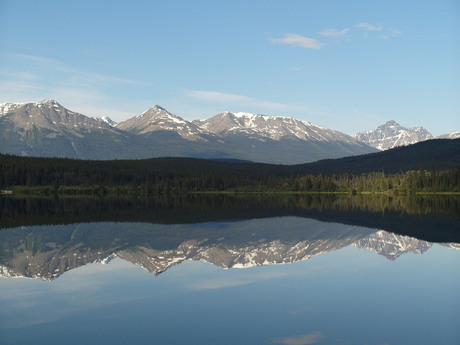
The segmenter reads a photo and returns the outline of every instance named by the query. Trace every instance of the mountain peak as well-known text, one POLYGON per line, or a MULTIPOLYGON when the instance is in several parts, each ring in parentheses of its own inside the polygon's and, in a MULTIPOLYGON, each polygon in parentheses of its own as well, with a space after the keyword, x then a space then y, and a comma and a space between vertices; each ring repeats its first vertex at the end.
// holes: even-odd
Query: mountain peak
POLYGON ((105 123, 70 110, 64 107, 54 100, 49 99, 30 103, 0 105, 0 136, 1 146, 6 146, 4 141, 6 131, 8 140, 15 143, 11 153, 23 155, 37 155, 76 158, 87 158, 88 151, 95 158, 101 158, 105 156, 105 152, 101 146, 102 138, 112 138, 120 135, 105 123), (99 148, 103 153, 97 152, 99 148))
POLYGON ((51 108, 55 107, 56 108, 63 108, 59 103, 54 100, 48 99, 37 102, 15 103, 4 103, 0 104, 0 115, 4 115, 20 107, 36 107, 40 108, 42 107, 51 108))
POLYGON ((117 128, 136 134, 146 134, 157 131, 166 131, 175 132, 185 139, 194 140, 205 140, 198 135, 204 133, 198 126, 191 122, 187 121, 180 117, 172 114, 162 107, 158 105, 155 105, 144 112, 116 125, 117 128))
POLYGON ((39 108, 45 107, 46 108, 53 109, 57 109, 68 110, 56 101, 51 99, 46 99, 39 102, 31 103, 31 105, 36 106, 39 108))
POLYGON ((162 116, 166 115, 179 118, 179 117, 174 115, 164 108, 158 105, 156 105, 149 108, 142 113, 138 115, 134 116, 137 117, 151 116, 164 115, 162 116))
POLYGON ((38 104, 55 105, 61 106, 57 101, 50 99, 47 99, 43 100, 37 103, 38 104))
POLYGON ((156 105, 154 106, 150 109, 155 109, 164 111, 169 113, 167 110, 159 105, 156 105))
POLYGON ((394 120, 390 120, 384 124, 379 126, 374 130, 370 130, 362 132, 356 133, 353 137, 360 141, 380 150, 385 150, 399 146, 403 146, 434 138, 431 133, 430 133, 424 128, 420 126, 412 128, 406 128, 402 126, 394 120))
POLYGON ((401 127, 400 124, 393 120, 389 120, 391 121, 387 121, 384 125, 379 126, 381 127, 386 126, 394 126, 401 127))

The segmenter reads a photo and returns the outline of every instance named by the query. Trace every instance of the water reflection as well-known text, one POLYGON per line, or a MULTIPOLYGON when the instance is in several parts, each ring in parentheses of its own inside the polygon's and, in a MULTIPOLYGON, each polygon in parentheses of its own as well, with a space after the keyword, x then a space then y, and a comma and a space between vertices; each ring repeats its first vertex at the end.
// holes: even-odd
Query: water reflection
MULTIPOLYGON (((145 217, 161 217, 162 223, 134 222, 103 222, 26 226, 0 230, 0 271, 3 277, 31 277, 45 279, 55 279, 67 271, 93 262, 106 263, 117 257, 143 268, 156 275, 183 261, 204 261, 222 268, 240 268, 297 262, 352 245, 361 248, 368 249, 393 261, 405 253, 423 253, 432 247, 432 237, 448 248, 460 249, 458 220, 446 214, 433 214, 423 217, 418 213, 414 214, 393 210, 384 202, 384 212, 374 212, 351 205, 349 198, 344 200, 334 199, 328 204, 308 204, 296 202, 304 207, 285 207, 268 202, 246 210, 246 218, 250 218, 252 214, 270 211, 277 216, 251 219, 236 219, 206 222, 191 222, 192 218, 183 216, 186 208, 167 207, 161 204, 141 204, 146 210, 145 217), (378 221, 387 231, 358 225, 373 224, 378 221), (399 231, 403 225, 411 227, 399 231), (282 216, 293 213, 298 216, 282 216), (170 218, 165 218, 165 210, 170 218), (406 236, 415 233, 416 237, 406 236), (322 205, 322 209, 318 209, 317 205, 322 205)), ((219 219, 224 206, 228 207, 224 217, 241 214, 244 205, 254 200, 249 199, 238 199, 232 204, 226 200, 214 204, 218 210, 215 215, 212 208, 201 216, 205 219, 219 219)), ((80 212, 74 208, 71 212, 80 212)))
POLYGON ((396 197, 363 195, 352 197, 332 195, 192 195, 169 196, 161 195, 146 199, 76 198, 18 198, 0 197, 0 228, 10 228, 29 225, 40 225, 65 224, 87 222, 144 222, 164 224, 185 224, 244 219, 291 216, 315 219, 325 222, 336 222, 344 224, 381 229, 434 242, 460 242, 460 196, 416 196, 396 197))
POLYGON ((457 325, 460 314, 460 278, 458 274, 460 259, 458 199, 363 199, 328 197, 324 202, 318 197, 249 198, 211 197, 202 200, 193 196, 175 200, 104 200, 2 199, 0 241, 0 344, 227 344, 367 344, 372 345, 393 344, 459 344, 460 336, 457 325), (27 277, 36 279, 9 279, 14 277, 27 277))

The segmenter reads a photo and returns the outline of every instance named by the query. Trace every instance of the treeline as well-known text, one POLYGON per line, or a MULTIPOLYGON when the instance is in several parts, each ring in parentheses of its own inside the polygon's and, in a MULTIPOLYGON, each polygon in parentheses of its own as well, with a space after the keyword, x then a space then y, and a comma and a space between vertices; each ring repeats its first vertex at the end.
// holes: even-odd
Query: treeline
POLYGON ((356 174, 346 172, 310 174, 304 166, 289 166, 236 162, 223 162, 208 160, 180 158, 163 158, 144 160, 99 161, 48 158, 37 158, 0 155, 0 189, 6 190, 14 187, 29 192, 35 188, 42 193, 127 194, 131 193, 149 195, 220 191, 247 192, 337 192, 358 193, 367 191, 374 192, 387 192, 392 194, 422 192, 460 192, 460 167, 439 171, 434 169, 430 171, 424 169, 388 174, 382 171, 356 174))
POLYGON ((428 171, 421 168, 417 171, 408 171, 404 173, 388 174, 381 172, 367 173, 356 175, 346 173, 327 175, 307 175, 294 178, 280 179, 282 189, 293 191, 314 191, 343 192, 347 191, 353 194, 367 191, 374 192, 397 194, 402 193, 402 194, 419 192, 460 192, 460 166, 459 168, 440 171, 428 171))

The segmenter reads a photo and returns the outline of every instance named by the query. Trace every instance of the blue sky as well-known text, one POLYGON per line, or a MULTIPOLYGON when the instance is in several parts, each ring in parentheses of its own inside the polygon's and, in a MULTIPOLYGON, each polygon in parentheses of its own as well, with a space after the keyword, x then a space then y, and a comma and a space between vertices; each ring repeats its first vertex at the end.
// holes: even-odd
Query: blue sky
POLYGON ((407 127, 423 126, 436 135, 460 129, 460 0, 402 0, 372 1, 343 0, 185 1, 113 1, 0 0, 0 102, 23 102, 55 99, 67 108, 91 116, 109 116, 117 121, 122 121, 157 104, 188 120, 206 118, 223 111, 244 111, 269 115, 286 115, 351 134, 376 127, 392 119, 407 127))

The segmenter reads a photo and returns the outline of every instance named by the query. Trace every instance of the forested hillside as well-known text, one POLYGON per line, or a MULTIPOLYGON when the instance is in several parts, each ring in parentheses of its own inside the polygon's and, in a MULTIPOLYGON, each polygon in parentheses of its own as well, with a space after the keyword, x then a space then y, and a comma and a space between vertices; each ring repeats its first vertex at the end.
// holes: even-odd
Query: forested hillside
POLYGON ((5 189, 16 186, 22 186, 30 189, 34 187, 48 187, 47 192, 90 193, 117 193, 140 192, 148 194, 214 191, 248 191, 265 192, 269 191, 330 192, 390 191, 395 192, 460 192, 460 139, 455 140, 433 140, 378 153, 293 166, 261 164, 246 162, 230 162, 184 158, 165 158, 142 160, 97 161, 49 158, 37 158, 0 155, 0 188, 5 189))

